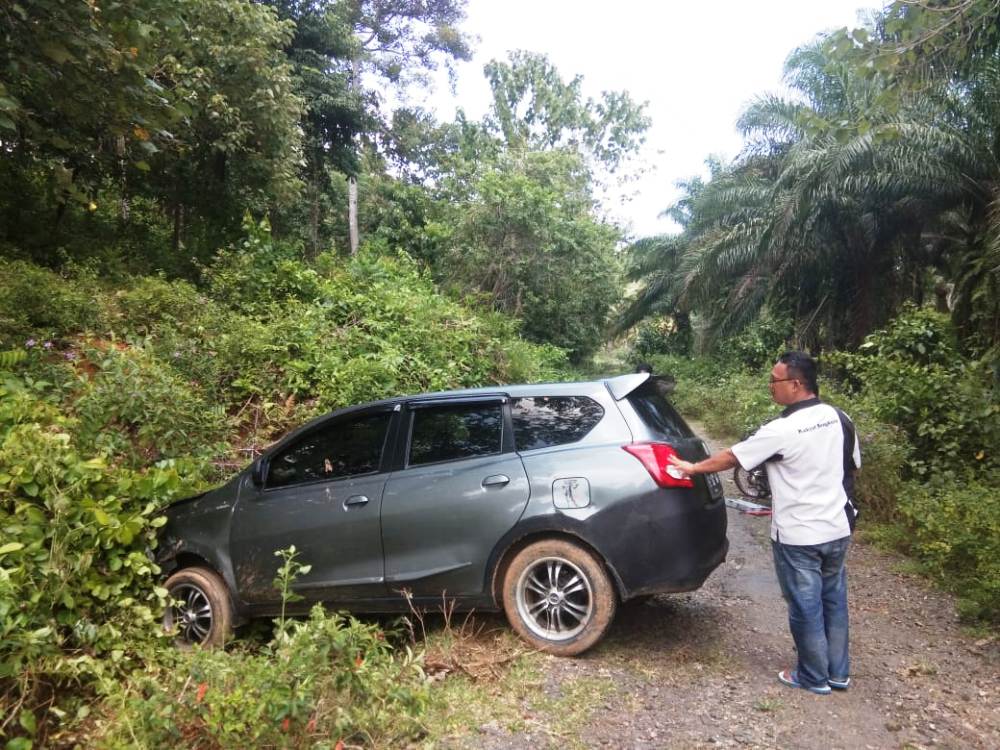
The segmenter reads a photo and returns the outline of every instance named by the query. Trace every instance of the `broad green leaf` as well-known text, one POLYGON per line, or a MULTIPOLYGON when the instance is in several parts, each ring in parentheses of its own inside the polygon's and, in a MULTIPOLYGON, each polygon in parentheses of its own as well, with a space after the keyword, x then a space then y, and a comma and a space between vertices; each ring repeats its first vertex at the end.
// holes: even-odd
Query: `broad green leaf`
POLYGON ((69 60, 75 59, 66 47, 56 42, 48 41, 39 45, 44 54, 59 64, 62 64, 69 60))

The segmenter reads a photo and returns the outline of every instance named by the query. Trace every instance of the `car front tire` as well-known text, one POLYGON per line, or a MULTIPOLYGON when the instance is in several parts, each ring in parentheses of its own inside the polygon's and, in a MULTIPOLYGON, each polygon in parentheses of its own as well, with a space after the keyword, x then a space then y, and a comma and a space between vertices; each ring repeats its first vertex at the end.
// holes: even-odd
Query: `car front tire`
POLYGON ((584 652, 602 639, 613 620, 617 607, 617 598, 610 578, 602 562, 581 546, 559 538, 531 543, 515 555, 506 570, 503 580, 503 603, 505 612, 512 627, 524 640, 538 649, 560 656, 573 656, 584 652))
POLYGON ((206 567, 191 567, 179 570, 168 578, 164 585, 168 592, 169 602, 165 610, 163 621, 165 631, 176 632, 180 644, 222 647, 231 634, 233 617, 232 606, 227 586, 218 574, 206 567))

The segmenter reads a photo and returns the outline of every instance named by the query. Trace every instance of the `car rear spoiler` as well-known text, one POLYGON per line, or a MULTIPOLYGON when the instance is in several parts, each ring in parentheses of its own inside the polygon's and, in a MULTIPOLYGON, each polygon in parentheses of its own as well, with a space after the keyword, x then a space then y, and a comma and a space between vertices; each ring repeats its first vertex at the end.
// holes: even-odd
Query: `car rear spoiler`
POLYGON ((639 373, 633 373, 610 378, 604 381, 606 386, 613 397, 617 402, 623 399, 652 377, 650 373, 644 372, 639 373))

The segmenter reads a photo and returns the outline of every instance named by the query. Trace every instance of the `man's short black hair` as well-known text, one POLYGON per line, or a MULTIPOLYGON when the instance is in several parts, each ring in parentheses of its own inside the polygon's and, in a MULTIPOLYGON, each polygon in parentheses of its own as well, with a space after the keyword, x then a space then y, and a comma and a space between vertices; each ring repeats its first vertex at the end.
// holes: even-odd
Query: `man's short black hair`
POLYGON ((779 357, 778 362, 786 365, 790 377, 800 380, 811 393, 818 395, 819 389, 817 378, 817 367, 816 362, 809 354, 799 351, 787 351, 779 357))
POLYGON ((643 373, 643 372, 651 374, 653 373, 652 365, 647 362, 639 362, 635 370, 636 373, 643 373))

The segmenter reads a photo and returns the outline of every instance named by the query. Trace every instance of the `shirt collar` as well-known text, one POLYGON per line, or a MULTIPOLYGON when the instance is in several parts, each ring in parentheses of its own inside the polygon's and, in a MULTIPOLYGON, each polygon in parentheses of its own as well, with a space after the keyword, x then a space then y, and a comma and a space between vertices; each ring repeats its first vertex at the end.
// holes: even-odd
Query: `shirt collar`
POLYGON ((781 413, 781 417, 787 417, 799 410, 817 405, 821 403, 820 399, 814 396, 814 397, 802 400, 794 403, 786 407, 781 413))

